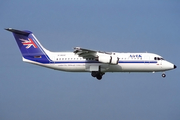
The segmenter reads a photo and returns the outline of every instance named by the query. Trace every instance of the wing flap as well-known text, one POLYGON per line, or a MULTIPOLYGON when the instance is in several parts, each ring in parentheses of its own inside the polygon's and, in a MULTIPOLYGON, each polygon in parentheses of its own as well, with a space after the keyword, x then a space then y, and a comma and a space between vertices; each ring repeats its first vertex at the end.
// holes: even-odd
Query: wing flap
POLYGON ((86 49, 78 47, 75 47, 74 49, 74 53, 84 58, 95 57, 97 57, 97 54, 96 56, 97 52, 98 51, 86 49))

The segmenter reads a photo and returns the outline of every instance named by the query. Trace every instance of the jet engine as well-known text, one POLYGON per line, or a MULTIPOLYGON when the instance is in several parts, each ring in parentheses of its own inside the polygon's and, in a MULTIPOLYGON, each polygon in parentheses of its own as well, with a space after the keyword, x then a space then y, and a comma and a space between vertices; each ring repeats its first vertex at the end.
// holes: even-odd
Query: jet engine
POLYGON ((108 64, 113 64, 114 65, 118 64, 119 60, 119 58, 115 56, 105 55, 101 55, 103 56, 98 56, 98 59, 96 59, 100 62, 108 64))

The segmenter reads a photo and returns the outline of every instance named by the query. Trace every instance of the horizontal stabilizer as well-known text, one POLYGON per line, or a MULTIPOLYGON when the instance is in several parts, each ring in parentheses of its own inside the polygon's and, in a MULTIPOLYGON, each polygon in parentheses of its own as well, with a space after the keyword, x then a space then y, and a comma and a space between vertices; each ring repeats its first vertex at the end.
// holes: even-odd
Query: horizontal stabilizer
POLYGON ((27 31, 22 31, 10 28, 6 28, 5 30, 18 34, 22 35, 26 35, 26 36, 32 33, 33 32, 27 31))

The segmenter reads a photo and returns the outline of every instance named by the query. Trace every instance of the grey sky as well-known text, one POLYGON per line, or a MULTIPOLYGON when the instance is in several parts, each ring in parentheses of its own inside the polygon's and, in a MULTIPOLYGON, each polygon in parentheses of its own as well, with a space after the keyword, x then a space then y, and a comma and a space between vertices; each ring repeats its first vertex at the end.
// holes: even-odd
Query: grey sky
POLYGON ((1 42, 0 47, 0 104, 0 120, 57 120, 110 120, 117 120, 121 119, 126 120, 180 120, 180 81, 178 77, 179 69, 166 72, 167 77, 163 79, 160 73, 107 73, 100 82, 95 79, 88 73, 68 73, 40 67, 22 62, 21 55, 14 38, 11 33, 4 30, 4 28, 10 27, 23 30, 32 30, 43 46, 52 51, 73 51, 72 48, 78 46, 98 50, 106 51, 129 52, 151 52, 159 54, 169 61, 179 66, 180 36, 180 1, 178 0, 123 0, 93 0, 89 1, 75 0, 56 0, 52 1, 32 0, 18 0, 14 1, 10 0, 1 0, 0 5, 0 38, 1 42))

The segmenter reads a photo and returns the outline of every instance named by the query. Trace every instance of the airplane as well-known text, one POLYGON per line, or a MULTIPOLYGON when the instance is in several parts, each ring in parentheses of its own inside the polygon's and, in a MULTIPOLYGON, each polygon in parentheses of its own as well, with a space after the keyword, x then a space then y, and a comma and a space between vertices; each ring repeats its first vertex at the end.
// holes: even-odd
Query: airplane
POLYGON ((25 62, 56 70, 71 72, 90 72, 92 76, 93 77, 98 78, 96 79, 101 80, 103 75, 107 72, 151 72, 153 73, 158 72, 162 72, 162 78, 166 77, 165 71, 171 70, 177 68, 177 66, 172 63, 167 61, 162 57, 156 54, 152 53, 127 53, 109 52, 105 52, 87 49, 86 49, 79 47, 75 47, 73 52, 52 52, 44 48, 38 40, 31 31, 25 30, 18 30, 10 28, 6 28, 5 30, 12 32, 22 54, 22 60, 25 62))

